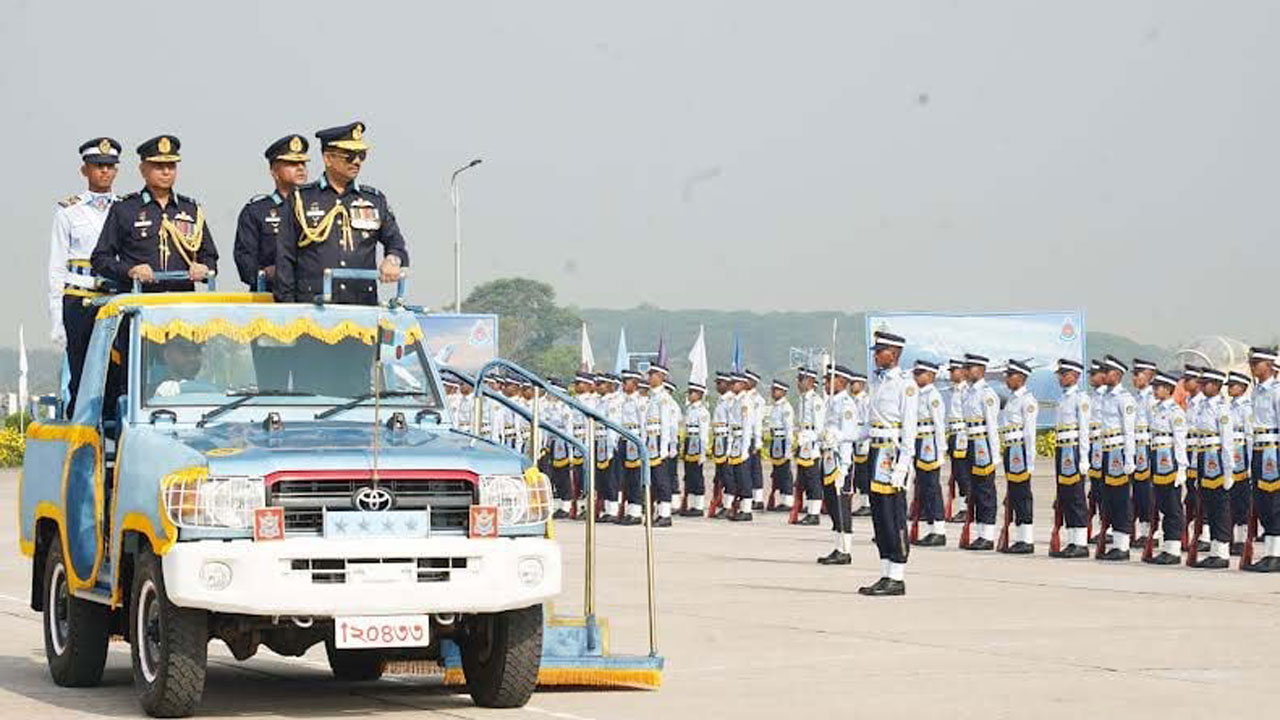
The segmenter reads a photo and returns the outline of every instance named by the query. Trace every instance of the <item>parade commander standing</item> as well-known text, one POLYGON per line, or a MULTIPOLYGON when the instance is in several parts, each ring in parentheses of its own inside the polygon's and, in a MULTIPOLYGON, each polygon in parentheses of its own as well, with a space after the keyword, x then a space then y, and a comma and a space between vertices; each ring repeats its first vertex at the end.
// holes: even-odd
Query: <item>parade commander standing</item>
MULTIPOLYGON (((380 282, 396 282, 408 260, 406 244, 385 196, 373 187, 358 183, 357 179, 369 149, 363 138, 365 127, 360 121, 343 126, 318 131, 325 168, 319 179, 296 188, 288 204, 277 247, 275 298, 282 302, 311 302, 322 292, 325 269, 378 269, 380 282), (384 247, 381 264, 377 260, 378 243, 384 247)), ((377 304, 377 290, 374 282, 334 279, 332 301, 340 303, 377 304)))

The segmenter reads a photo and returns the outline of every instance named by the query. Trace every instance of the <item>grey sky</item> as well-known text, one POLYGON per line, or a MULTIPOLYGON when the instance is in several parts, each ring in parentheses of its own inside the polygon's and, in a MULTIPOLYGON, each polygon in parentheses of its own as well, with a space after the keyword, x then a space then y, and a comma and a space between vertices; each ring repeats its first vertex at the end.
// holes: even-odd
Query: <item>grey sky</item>
POLYGON ((189 3, 7 2, 0 38, 0 131, 10 156, 0 193, 10 255, 0 268, 8 328, 25 321, 32 339, 46 339, 43 278, 53 202, 82 188, 75 148, 93 134, 113 134, 127 147, 117 191, 137 190, 136 143, 166 130, 184 141, 179 189, 203 201, 230 280, 235 215, 251 195, 269 188, 261 151, 280 135, 362 119, 373 150, 361 179, 386 191, 410 241, 415 298, 438 305, 452 297, 452 216, 446 193, 448 172, 475 155, 486 161, 465 179, 464 283, 521 273, 552 282, 566 301, 585 306, 789 310, 1086 308, 1090 327, 1162 344, 1216 331, 1264 341, 1277 338, 1280 124, 1280 4, 1273 2, 719 2, 189 3), (1157 253, 1177 275, 1152 280, 1157 253))

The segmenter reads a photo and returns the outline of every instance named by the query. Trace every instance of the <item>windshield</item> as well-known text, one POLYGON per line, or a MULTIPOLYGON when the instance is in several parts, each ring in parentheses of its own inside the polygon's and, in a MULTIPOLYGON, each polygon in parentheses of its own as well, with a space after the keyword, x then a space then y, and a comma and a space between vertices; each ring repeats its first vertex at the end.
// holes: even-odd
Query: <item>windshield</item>
POLYGON ((270 403, 286 405, 339 403, 369 394, 374 391, 375 358, 380 357, 378 392, 387 394, 386 405, 441 408, 440 402, 416 324, 409 330, 388 326, 373 334, 372 326, 362 327, 350 322, 332 327, 305 324, 302 332, 281 332, 280 328, 296 329, 297 325, 280 325, 269 319, 257 318, 241 327, 227 322, 196 329, 189 323, 167 325, 143 322, 140 359, 141 395, 143 407, 221 405, 231 397, 253 392, 289 396, 272 398, 270 403))

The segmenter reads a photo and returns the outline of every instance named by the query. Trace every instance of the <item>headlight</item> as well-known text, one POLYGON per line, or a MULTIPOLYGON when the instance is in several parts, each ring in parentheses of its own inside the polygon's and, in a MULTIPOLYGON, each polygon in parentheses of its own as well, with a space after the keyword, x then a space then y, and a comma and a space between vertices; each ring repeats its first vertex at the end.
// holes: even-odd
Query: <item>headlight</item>
POLYGON ((242 477, 210 478, 201 472, 179 471, 164 478, 162 494, 170 521, 177 527, 252 529, 254 511, 265 506, 264 479, 242 477))
POLYGON ((479 488, 480 504, 497 506, 499 513, 499 530, 515 526, 525 526, 545 523, 551 515, 551 491, 549 479, 535 468, 531 468, 522 475, 481 475, 479 488))

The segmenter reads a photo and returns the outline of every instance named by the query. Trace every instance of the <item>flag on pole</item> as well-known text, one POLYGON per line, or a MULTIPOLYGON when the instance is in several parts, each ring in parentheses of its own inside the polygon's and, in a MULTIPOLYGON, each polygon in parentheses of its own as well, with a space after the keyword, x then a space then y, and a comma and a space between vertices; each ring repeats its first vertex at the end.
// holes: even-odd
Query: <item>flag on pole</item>
POLYGON ((27 406, 29 393, 28 380, 28 361, 25 340, 24 327, 20 323, 19 332, 19 359, 18 400, 20 416, 24 413, 27 406))
POLYGON ((620 329, 620 333, 615 361, 614 373, 619 374, 629 367, 629 351, 628 353, 625 331, 625 327, 620 329))
POLYGON ((741 372, 744 367, 744 361, 742 348, 739 336, 735 331, 733 340, 732 361, 732 372, 741 372))
POLYGON ((594 356, 587 331, 587 326, 584 320, 581 326, 581 351, 580 370, 588 372, 594 372, 595 362, 594 356))
POLYGON ((689 381, 706 386, 708 374, 708 367, 703 326, 700 325, 699 332, 694 344, 689 353, 688 357, 691 367, 689 381))
POLYGON ((657 352, 657 363, 664 367, 669 368, 668 355, 665 343, 665 335, 660 333, 660 337, 657 352))

